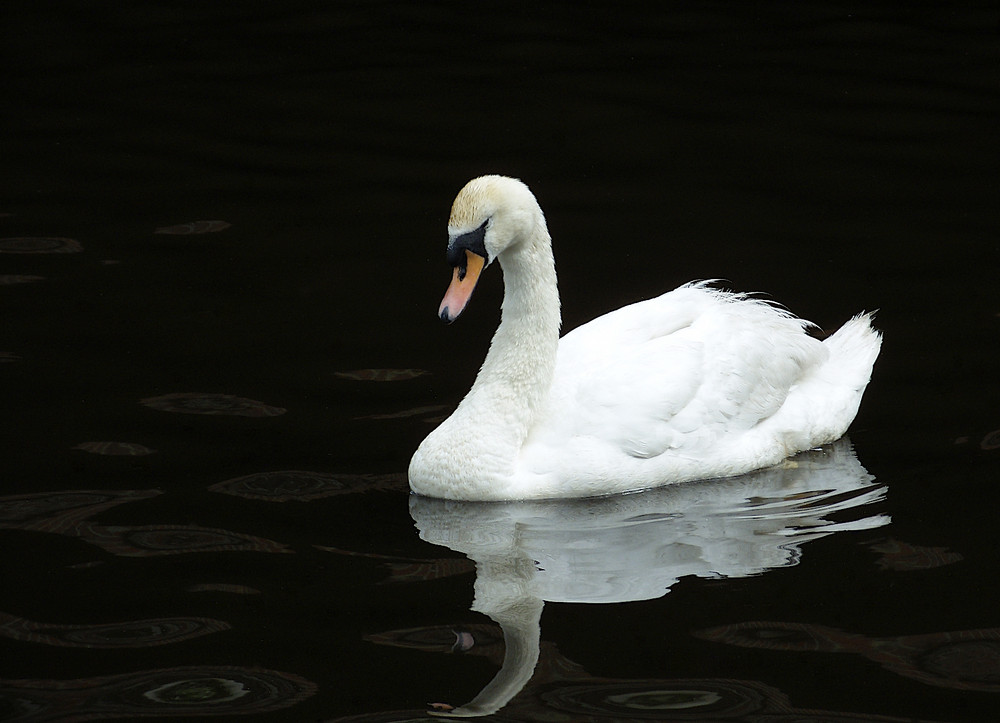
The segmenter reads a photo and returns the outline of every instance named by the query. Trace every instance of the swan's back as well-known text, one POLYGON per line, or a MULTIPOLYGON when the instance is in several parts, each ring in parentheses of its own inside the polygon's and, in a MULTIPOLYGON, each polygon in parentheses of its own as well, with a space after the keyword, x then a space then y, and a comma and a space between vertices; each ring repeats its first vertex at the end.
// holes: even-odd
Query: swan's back
POLYGON ((621 308, 575 329, 560 340, 549 405, 524 444, 519 462, 519 476, 533 488, 546 485, 554 496, 606 493, 673 481, 730 475, 776 463, 797 452, 839 438, 854 417, 881 341, 866 316, 854 319, 824 343, 804 333, 807 323, 764 301, 707 287, 701 283, 687 285, 654 299, 621 308))

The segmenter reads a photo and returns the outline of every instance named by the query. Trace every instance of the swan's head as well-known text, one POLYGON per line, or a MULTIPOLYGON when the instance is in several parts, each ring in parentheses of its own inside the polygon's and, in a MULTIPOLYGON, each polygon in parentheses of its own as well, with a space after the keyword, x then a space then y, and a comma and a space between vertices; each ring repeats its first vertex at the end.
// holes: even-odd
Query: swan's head
POLYGON ((439 308, 439 318, 449 323, 455 320, 465 307, 484 268, 507 251, 517 247, 533 234, 539 224, 545 224, 538 202, 526 185, 518 179, 494 175, 475 178, 464 186, 453 203, 448 226, 449 240, 447 258, 454 269, 452 282, 439 308))

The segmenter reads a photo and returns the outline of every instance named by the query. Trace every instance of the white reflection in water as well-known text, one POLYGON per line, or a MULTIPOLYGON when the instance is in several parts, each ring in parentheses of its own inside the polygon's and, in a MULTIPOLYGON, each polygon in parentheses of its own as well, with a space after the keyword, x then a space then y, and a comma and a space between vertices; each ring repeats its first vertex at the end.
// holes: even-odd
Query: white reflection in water
POLYGON ((540 618, 544 601, 606 603, 646 600, 663 596, 680 577, 743 577, 798 563, 803 543, 837 532, 875 528, 890 522, 885 514, 848 516, 845 511, 882 500, 886 491, 859 463, 847 439, 832 445, 801 454, 779 466, 736 478, 663 487, 641 493, 580 500, 476 504, 411 496, 410 510, 423 540, 464 553, 477 564, 473 610, 487 615, 502 627, 507 648, 501 670, 469 704, 436 715, 467 717, 487 715, 500 709, 528 683, 539 656, 540 618), (841 513, 837 523, 826 518, 833 512, 841 513))

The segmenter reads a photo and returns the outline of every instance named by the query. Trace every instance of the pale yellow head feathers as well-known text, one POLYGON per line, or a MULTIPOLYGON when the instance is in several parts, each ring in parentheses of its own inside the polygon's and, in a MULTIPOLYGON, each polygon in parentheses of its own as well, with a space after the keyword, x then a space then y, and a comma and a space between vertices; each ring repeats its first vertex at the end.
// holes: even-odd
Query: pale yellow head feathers
POLYGON ((457 195, 453 203, 449 223, 449 231, 459 232, 477 227, 486 220, 501 212, 507 212, 531 209, 540 211, 536 199, 526 185, 518 179, 497 175, 484 175, 468 182, 457 195))
POLYGON ((539 226, 544 230, 545 222, 539 205, 533 194, 523 182, 517 179, 498 175, 485 175, 469 181, 456 196, 452 206, 448 228, 449 235, 453 238, 478 228, 487 222, 485 243, 490 259, 497 257, 509 246, 517 244, 534 233, 539 226))
POLYGON ((463 187, 456 197, 452 205, 449 221, 449 230, 473 229, 477 227, 494 213, 500 204, 502 199, 500 188, 504 181, 510 181, 514 180, 495 175, 486 175, 471 180, 463 187))

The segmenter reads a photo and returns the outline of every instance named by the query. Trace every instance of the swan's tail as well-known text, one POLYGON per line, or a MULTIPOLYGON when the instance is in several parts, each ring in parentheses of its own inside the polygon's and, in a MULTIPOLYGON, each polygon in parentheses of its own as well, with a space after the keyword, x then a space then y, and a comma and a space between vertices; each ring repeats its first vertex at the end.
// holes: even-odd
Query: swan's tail
POLYGON ((870 380, 873 366, 880 351, 882 338, 880 333, 872 327, 873 313, 861 313, 852 318, 824 342, 830 353, 829 369, 836 370, 840 383, 859 392, 865 388, 870 380))
POLYGON ((871 326, 872 314, 859 314, 850 320, 822 343, 828 352, 828 358, 799 384, 789 396, 779 415, 774 415, 771 419, 781 418, 785 446, 789 454, 834 441, 845 433, 857 414, 864 391, 871 377, 873 365, 881 346, 881 335, 871 326))

